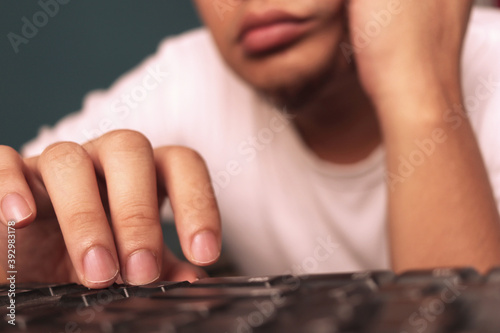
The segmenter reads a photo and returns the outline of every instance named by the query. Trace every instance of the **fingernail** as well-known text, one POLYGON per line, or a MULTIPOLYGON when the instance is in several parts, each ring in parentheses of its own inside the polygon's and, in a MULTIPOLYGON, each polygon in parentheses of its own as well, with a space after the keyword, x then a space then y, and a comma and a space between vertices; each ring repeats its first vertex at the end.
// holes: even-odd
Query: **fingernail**
POLYGON ((140 250, 133 253, 129 258, 126 265, 126 279, 127 283, 134 285, 142 285, 150 283, 154 281, 159 277, 160 273, 156 257, 155 257, 151 251, 147 250, 140 250))
POLYGON ((16 193, 12 193, 4 196, 1 207, 4 217, 8 222, 13 221, 17 223, 22 221, 29 217, 33 213, 26 201, 22 196, 16 193))
POLYGON ((192 242, 191 246, 192 260, 199 264, 204 264, 212 262, 218 258, 220 254, 220 248, 216 237, 214 233, 210 231, 202 231, 195 235, 192 242))
POLYGON ((113 280, 117 276, 118 272, 117 265, 110 252, 104 248, 100 246, 96 246, 89 250, 84 258, 84 276, 87 281, 93 283, 100 283, 107 282, 113 280))

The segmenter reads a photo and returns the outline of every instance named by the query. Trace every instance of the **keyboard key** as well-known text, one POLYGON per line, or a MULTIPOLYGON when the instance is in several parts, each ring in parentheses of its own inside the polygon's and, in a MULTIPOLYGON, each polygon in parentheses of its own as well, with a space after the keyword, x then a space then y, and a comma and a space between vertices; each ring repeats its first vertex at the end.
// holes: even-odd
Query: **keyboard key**
POLYGON ((142 314, 159 314, 163 313, 192 312, 197 312, 201 314, 211 312, 218 309, 223 308, 229 304, 229 301, 224 299, 220 300, 215 299, 201 300, 196 299, 179 301, 175 299, 147 298, 144 298, 130 297, 132 298, 123 299, 115 301, 106 306, 104 310, 108 312, 116 312, 121 313, 126 312, 130 312, 142 314))
POLYGON ((60 302, 61 306, 66 307, 73 307, 82 306, 86 307, 95 306, 101 306, 109 303, 113 301, 129 297, 127 286, 120 286, 114 285, 106 289, 94 290, 83 291, 65 295, 61 296, 60 302))
POLYGON ((292 291, 290 288, 284 287, 269 287, 271 288, 263 287, 256 288, 236 287, 232 288, 216 287, 205 288, 199 287, 194 288, 180 288, 168 290, 163 293, 158 293, 151 296, 152 298, 175 299, 191 299, 195 298, 200 299, 225 298, 238 298, 281 297, 292 291))
POLYGON ((71 284, 49 285, 45 288, 39 288, 48 295, 53 296, 69 294, 80 292, 89 291, 90 289, 82 285, 71 283, 71 284))
POLYGON ((127 289, 129 296, 148 297, 153 294, 165 292, 172 289, 178 288, 182 288, 192 286, 188 281, 176 282, 172 282, 164 281, 162 282, 158 282, 142 286, 135 286, 127 287, 127 289))
POLYGON ((270 287, 276 285, 282 284, 286 284, 294 277, 291 275, 284 275, 282 276, 273 276, 251 277, 239 276, 241 277, 227 277, 209 278, 201 279, 193 283, 192 282, 192 287, 200 287, 204 288, 213 287, 227 287, 231 288, 238 287, 270 287))
POLYGON ((475 269, 471 268, 454 269, 448 268, 439 268, 441 269, 409 271, 403 273, 397 277, 395 282, 399 284, 426 284, 443 282, 448 281, 455 284, 472 283, 480 283, 483 278, 475 269))

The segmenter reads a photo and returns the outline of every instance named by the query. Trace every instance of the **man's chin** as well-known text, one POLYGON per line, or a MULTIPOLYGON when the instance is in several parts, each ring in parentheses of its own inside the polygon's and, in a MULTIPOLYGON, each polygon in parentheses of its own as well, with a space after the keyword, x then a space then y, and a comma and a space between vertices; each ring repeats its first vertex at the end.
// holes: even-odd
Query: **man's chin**
POLYGON ((307 86, 300 84, 301 85, 292 86, 288 85, 286 86, 276 87, 272 89, 260 89, 259 91, 264 97, 278 108, 281 109, 286 109, 294 113, 306 107, 313 99, 314 92, 310 90, 307 86))
POLYGON ((266 59, 259 62, 245 61, 247 65, 238 68, 244 68, 244 71, 240 73, 244 80, 275 103, 279 105, 286 105, 289 110, 299 110, 305 107, 316 99, 334 79, 338 70, 337 60, 338 56, 337 52, 318 54, 316 49, 316 53, 306 49, 307 52, 289 52, 266 59))
POLYGON ((289 76, 280 80, 275 77, 270 77, 261 81, 261 82, 252 84, 260 93, 279 108, 285 108, 291 112, 299 112, 315 102, 320 94, 322 93, 332 80, 331 68, 316 71, 314 74, 304 75, 298 75, 294 77, 289 76))

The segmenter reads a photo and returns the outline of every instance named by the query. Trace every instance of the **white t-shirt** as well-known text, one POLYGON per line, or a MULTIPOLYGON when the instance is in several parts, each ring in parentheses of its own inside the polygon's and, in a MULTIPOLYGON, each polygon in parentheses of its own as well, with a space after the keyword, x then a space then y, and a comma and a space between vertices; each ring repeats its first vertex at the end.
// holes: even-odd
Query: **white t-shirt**
MULTIPOLYGON (((38 154, 51 143, 65 139, 82 143, 112 129, 125 128, 138 130, 148 136, 154 146, 169 145, 184 145, 199 151, 208 162, 222 215, 225 250, 234 258, 243 274, 268 274, 332 272, 374 269, 386 269, 390 267, 388 241, 386 233, 387 206, 384 149, 380 146, 367 159, 352 165, 337 165, 320 160, 303 143, 289 120, 267 103, 246 84, 233 74, 220 57, 207 30, 199 29, 164 41, 156 54, 122 77, 109 90, 93 92, 86 97, 82 111, 65 117, 53 128, 43 128, 37 139, 27 144, 22 151, 24 155, 38 154)), ((475 8, 466 42, 464 57, 464 92, 472 124, 477 135, 497 199, 500 203, 500 106, 500 11, 475 8)), ((450 114, 447 121, 457 123, 461 119, 450 114)))

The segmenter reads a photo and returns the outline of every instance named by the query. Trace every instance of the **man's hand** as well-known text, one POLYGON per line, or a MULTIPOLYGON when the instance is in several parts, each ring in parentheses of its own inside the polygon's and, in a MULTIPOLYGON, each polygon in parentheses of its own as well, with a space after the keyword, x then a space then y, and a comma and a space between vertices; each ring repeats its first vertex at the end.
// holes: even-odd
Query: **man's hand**
POLYGON ((407 92, 406 89, 414 88, 418 85, 427 85, 431 83, 453 89, 460 89, 459 85, 461 52, 471 7, 473 0, 446 0, 442 1, 422 0, 351 0, 348 6, 349 26, 351 42, 355 50, 355 60, 359 76, 366 92, 377 102, 385 103, 385 99, 394 99, 395 94, 407 92))
POLYGON ((483 271, 500 264, 500 220, 497 207, 478 145, 472 128, 465 115, 460 79, 461 52, 472 0, 420 0, 352 0, 348 8, 351 39, 355 47, 358 40, 364 39, 363 45, 356 50, 355 57, 359 79, 376 109, 387 155, 388 219, 392 264, 395 271, 442 266, 472 266, 483 271), (444 116, 451 111, 464 121, 457 125, 444 116))
POLYGON ((145 284, 159 279, 180 280, 192 280, 205 275, 202 270, 190 264, 181 262, 164 246, 159 214, 159 205, 167 193, 174 212, 180 242, 186 257, 194 264, 201 266, 215 263, 220 253, 221 235, 220 218, 205 162, 196 152, 182 147, 164 147, 153 150, 148 140, 140 133, 120 129, 81 146, 74 143, 58 143, 50 146, 39 156, 23 160, 12 148, 0 146, 0 185, 1 211, 0 246, 3 254, 0 258, 2 269, 6 271, 7 251, 7 221, 16 221, 16 264, 18 281, 78 282, 92 288, 106 287, 116 280, 136 285, 145 284))

